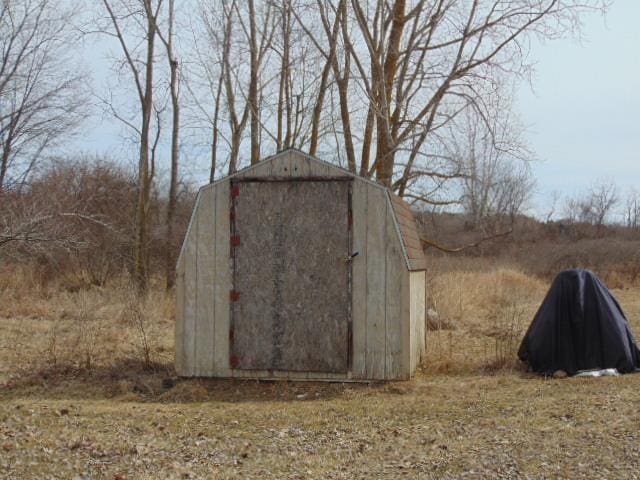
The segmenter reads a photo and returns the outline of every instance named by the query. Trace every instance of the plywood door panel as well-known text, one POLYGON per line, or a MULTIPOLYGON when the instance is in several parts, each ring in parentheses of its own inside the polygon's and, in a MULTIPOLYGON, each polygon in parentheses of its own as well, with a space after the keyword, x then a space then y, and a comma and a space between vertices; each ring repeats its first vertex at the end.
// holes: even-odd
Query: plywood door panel
POLYGON ((236 245, 233 249, 233 276, 235 300, 232 304, 232 368, 258 370, 346 372, 349 366, 349 306, 351 300, 349 281, 350 262, 345 260, 350 251, 349 213, 350 181, 291 181, 283 182, 234 182, 233 233, 236 245))

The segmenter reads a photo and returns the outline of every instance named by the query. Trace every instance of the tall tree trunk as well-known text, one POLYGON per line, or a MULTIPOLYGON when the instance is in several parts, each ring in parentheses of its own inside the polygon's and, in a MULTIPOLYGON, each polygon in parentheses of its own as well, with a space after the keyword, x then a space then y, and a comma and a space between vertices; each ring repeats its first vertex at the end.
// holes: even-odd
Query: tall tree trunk
POLYGON ((400 44, 405 24, 405 14, 406 0, 396 0, 393 6, 393 15, 391 29, 389 36, 381 79, 382 85, 378 84, 377 93, 379 97, 378 102, 379 113, 376 124, 377 128, 376 174, 378 182, 390 188, 392 179, 395 154, 390 125, 391 120, 390 116, 394 81, 396 76, 398 59, 400 52, 400 44))
POLYGON ((312 118, 312 125, 310 141, 309 154, 313 156, 316 155, 319 138, 320 123, 328 79, 337 55, 337 40, 339 31, 341 16, 341 10, 339 10, 336 15, 329 40, 329 51, 321 75, 321 79, 318 91, 318 95, 314 107, 312 118))
POLYGON ((253 0, 248 0, 250 29, 250 80, 248 96, 248 100, 250 112, 251 161, 252 165, 257 163, 260 159, 260 154, 259 133, 260 135, 258 96, 258 54, 256 16, 253 0))
POLYGON ((241 139, 240 135, 236 132, 233 132, 231 137, 231 149, 229 155, 229 160, 228 175, 232 175, 232 174, 236 173, 241 139))
POLYGON ((217 157, 219 130, 218 132, 220 103, 222 90, 223 78, 224 73, 221 72, 218 82, 217 90, 215 99, 214 112, 212 131, 211 158, 210 176, 209 183, 214 183, 217 165, 217 157))
POLYGON ((180 120, 179 87, 178 69, 179 65, 178 60, 174 56, 173 48, 174 8, 175 0, 169 0, 169 30, 167 42, 167 54, 170 70, 170 91, 172 107, 171 162, 169 195, 167 208, 166 225, 165 257, 166 285, 167 291, 173 287, 175 278, 175 251, 173 237, 177 197, 177 191, 179 160, 179 142, 180 120))
POLYGON ((3 145, 2 156, 0 162, 0 195, 4 191, 5 179, 7 174, 8 166, 10 155, 10 146, 8 141, 4 147, 3 145))
POLYGON ((151 116, 153 108, 153 77, 154 47, 156 31, 155 23, 150 10, 147 17, 147 27, 148 31, 147 44, 145 90, 142 105, 142 122, 138 174, 138 193, 136 209, 136 236, 134 250, 134 279, 139 293, 144 294, 148 291, 150 259, 149 251, 150 247, 150 196, 152 179, 150 173, 149 160, 151 116))
POLYGON ((370 165, 371 146, 374 124, 374 108, 370 101, 367 113, 363 138, 363 142, 361 154, 360 173, 361 176, 367 177, 371 174, 369 173, 370 165))

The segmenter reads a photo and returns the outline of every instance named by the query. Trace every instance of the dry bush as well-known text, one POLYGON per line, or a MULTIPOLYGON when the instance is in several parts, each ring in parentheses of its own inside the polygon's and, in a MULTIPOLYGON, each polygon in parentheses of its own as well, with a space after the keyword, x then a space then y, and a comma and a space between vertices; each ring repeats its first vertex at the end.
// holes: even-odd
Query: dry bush
POLYGON ((570 268, 586 268, 593 271, 612 288, 628 288, 640 285, 640 241, 617 238, 601 238, 599 239, 584 239, 568 242, 559 242, 552 244, 545 242, 522 249, 512 255, 513 260, 519 263, 525 271, 551 280, 559 271, 570 268))
MULTIPOLYGON (((546 280, 551 281, 559 271, 570 268, 587 268, 593 270, 612 288, 631 288, 640 286, 640 229, 614 225, 595 225, 564 220, 544 223, 525 216, 519 216, 514 219, 512 234, 492 239, 448 257, 434 249, 427 250, 437 263, 448 263, 456 271, 468 269, 464 264, 475 265, 505 265, 546 280)), ((463 215, 450 213, 420 213, 418 217, 423 230, 423 236, 442 246, 462 246, 476 243, 480 239, 486 236, 486 232, 473 228, 469 218, 463 215)))
MULTIPOLYGON (((134 233, 134 216, 136 197, 136 182, 131 173, 115 162, 102 158, 82 158, 72 160, 56 160, 23 190, 3 193, 0 205, 0 265, 29 265, 43 284, 54 282, 71 291, 76 291, 94 286, 104 286, 110 281, 125 274, 130 265, 134 233)), ((165 231, 165 218, 166 200, 154 192, 150 208, 152 236, 150 246, 154 271, 163 271, 166 254, 165 231)), ((189 186, 182 185, 179 194, 171 247, 175 258, 188 223, 195 194, 189 186)))
POLYGON ((429 332, 428 337, 426 368, 432 371, 473 371, 481 369, 513 368, 516 364, 516 352, 522 337, 546 290, 546 283, 515 268, 492 266, 486 262, 471 259, 466 261, 454 260, 436 261, 432 263, 436 272, 429 280, 429 302, 432 309, 436 309, 445 324, 452 324, 456 330, 437 330, 429 332))
POLYGON ((166 323, 160 320, 167 318, 172 318, 175 314, 174 302, 172 297, 157 289, 152 291, 144 297, 137 296, 132 285, 124 296, 124 304, 120 319, 122 323, 136 334, 129 339, 132 350, 136 352, 140 361, 146 369, 152 369, 156 364, 168 360, 160 355, 167 350, 162 345, 163 328, 167 327, 166 323))
POLYGON ((540 280, 515 269, 501 267, 492 269, 451 271, 430 276, 429 287, 429 301, 431 308, 435 309, 439 315, 456 325, 468 328, 479 323, 484 324, 486 318, 491 317, 497 309, 501 310, 515 302, 530 302, 540 290, 544 290, 545 284, 540 280))
POLYGON ((522 305, 518 304, 517 300, 514 299, 506 305, 500 307, 496 305, 495 310, 489 318, 491 325, 485 333, 487 337, 493 338, 494 342, 493 359, 488 359, 486 368, 490 370, 501 369, 508 367, 513 367, 516 363, 516 356, 523 333, 527 327, 526 308, 522 305))

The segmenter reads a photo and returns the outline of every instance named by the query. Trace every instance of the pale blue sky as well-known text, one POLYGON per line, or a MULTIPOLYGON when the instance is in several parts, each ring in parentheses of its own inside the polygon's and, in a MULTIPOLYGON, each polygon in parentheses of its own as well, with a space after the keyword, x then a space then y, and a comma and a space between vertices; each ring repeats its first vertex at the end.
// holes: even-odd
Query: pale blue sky
POLYGON ((530 86, 523 84, 518 93, 518 107, 524 122, 528 127, 528 141, 540 160, 532 165, 538 183, 538 190, 534 200, 537 211, 544 212, 551 191, 557 190, 565 194, 574 194, 585 189, 597 178, 607 178, 616 182, 624 192, 631 186, 640 187, 640 0, 616 0, 605 18, 596 14, 584 18, 582 41, 569 39, 533 45, 532 56, 537 62, 532 91, 530 86))

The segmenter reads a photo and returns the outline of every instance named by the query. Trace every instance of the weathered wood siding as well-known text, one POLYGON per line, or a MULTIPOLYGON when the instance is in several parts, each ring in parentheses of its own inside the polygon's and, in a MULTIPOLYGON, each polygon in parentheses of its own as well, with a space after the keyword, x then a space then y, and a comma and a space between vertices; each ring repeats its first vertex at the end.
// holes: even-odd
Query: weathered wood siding
MULTIPOLYGON (((230 292, 232 288, 230 250, 230 179, 226 178, 201 189, 177 266, 176 369, 180 376, 206 376, 252 378, 286 378, 306 380, 393 380, 410 378, 424 350, 424 272, 410 272, 388 191, 372 182, 355 177, 352 192, 353 232, 353 250, 359 253, 352 262, 352 294, 353 350, 351 370, 347 373, 295 372, 231 369, 229 363, 230 292)), ((343 170, 310 158, 296 151, 287 151, 239 173, 233 178, 252 177, 305 177, 350 175, 343 170)))
POLYGON ((410 328, 411 332, 410 339, 410 367, 413 373, 424 357, 426 345, 426 271, 410 272, 410 328))

